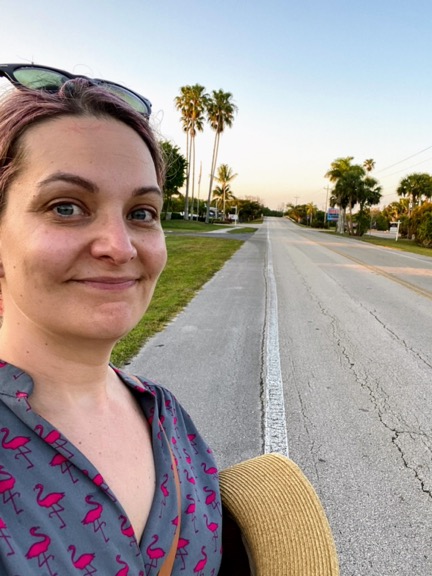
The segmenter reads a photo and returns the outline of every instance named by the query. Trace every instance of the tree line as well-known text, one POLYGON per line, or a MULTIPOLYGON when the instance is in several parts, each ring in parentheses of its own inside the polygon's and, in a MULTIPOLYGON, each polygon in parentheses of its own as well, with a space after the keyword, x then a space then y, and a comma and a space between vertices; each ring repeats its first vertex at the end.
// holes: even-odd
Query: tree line
MULTIPOLYGON (((382 188, 377 179, 371 176, 376 161, 367 158, 362 164, 354 163, 354 158, 349 156, 334 159, 325 175, 333 185, 329 202, 330 206, 339 208, 339 216, 336 227, 337 233, 347 233, 361 236, 371 227, 388 230, 391 223, 399 221, 401 235, 409 238, 413 238, 421 245, 432 246, 432 175, 425 173, 413 173, 403 178, 398 185, 396 192, 402 199, 391 203, 381 210, 373 207, 380 203, 382 196, 382 188)), ((318 210, 313 203, 297 206, 287 205, 287 214, 296 221, 318 227, 328 225, 326 212, 318 210)))

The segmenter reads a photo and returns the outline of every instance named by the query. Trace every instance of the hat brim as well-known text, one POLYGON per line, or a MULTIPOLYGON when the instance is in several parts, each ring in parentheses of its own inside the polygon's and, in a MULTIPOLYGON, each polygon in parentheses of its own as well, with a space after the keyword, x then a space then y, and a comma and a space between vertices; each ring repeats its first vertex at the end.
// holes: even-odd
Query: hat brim
POLYGON ((314 489, 298 466, 291 460, 278 454, 267 454, 246 461, 224 470, 220 474, 220 488, 224 507, 237 524, 242 534, 249 557, 254 576, 337 576, 339 572, 336 549, 330 527, 323 507, 314 489))

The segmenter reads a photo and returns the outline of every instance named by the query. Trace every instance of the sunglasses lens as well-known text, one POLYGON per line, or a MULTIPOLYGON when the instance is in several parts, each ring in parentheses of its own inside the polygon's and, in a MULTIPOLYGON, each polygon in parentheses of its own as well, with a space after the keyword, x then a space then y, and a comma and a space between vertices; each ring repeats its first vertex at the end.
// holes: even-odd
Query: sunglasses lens
POLYGON ((22 67, 14 71, 14 75, 17 81, 24 87, 32 89, 42 89, 50 91, 57 91, 68 79, 67 77, 58 72, 47 69, 34 67, 22 67))
POLYGON ((137 95, 123 87, 107 82, 101 82, 104 89, 112 93, 123 100, 133 108, 137 111, 147 116, 150 116, 151 112, 150 104, 148 104, 142 99, 137 95))
MULTIPOLYGON (((14 80, 22 86, 26 88, 38 90, 44 90, 52 92, 57 92, 67 81, 77 76, 71 75, 68 76, 59 71, 37 66, 22 66, 14 69, 13 74, 14 80)), ((120 98, 137 111, 147 117, 151 115, 151 105, 149 101, 135 93, 121 86, 111 82, 98 79, 92 79, 91 82, 100 86, 120 98)))

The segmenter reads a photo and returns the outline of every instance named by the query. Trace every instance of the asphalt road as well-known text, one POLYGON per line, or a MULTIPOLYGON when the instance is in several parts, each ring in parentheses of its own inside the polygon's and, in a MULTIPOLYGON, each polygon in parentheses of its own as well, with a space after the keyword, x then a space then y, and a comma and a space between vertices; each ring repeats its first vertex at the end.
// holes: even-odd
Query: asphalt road
POLYGON ((165 331, 151 340, 129 368, 173 389, 214 449, 221 467, 272 449, 288 453, 304 470, 319 493, 327 511, 339 552, 342 576, 432 576, 432 311, 432 262, 428 259, 306 229, 301 229, 286 220, 269 219, 165 331))

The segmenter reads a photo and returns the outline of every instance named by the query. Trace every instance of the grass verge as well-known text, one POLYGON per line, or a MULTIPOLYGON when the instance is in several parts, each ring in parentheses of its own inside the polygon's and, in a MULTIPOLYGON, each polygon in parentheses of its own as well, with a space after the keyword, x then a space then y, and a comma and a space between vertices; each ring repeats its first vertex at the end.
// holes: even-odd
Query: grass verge
POLYGON ((137 354, 144 343, 152 336, 163 329, 189 302, 200 288, 210 279, 237 250, 243 242, 235 239, 231 240, 215 238, 212 234, 212 238, 172 236, 166 238, 168 254, 168 263, 160 278, 151 303, 146 313, 135 328, 116 344, 110 360, 117 366, 121 366, 137 354))
POLYGON ((168 220, 166 221, 162 221, 162 225, 163 229, 168 230, 174 230, 177 232, 210 232, 214 231, 219 228, 228 228, 231 226, 225 226, 202 222, 181 220, 168 220))
POLYGON ((432 257, 432 249, 420 246, 415 243, 415 241, 404 239, 398 239, 398 242, 394 239, 380 238, 382 237, 365 235, 359 239, 362 241, 376 245, 387 247, 417 254, 424 256, 432 257))
MULTIPOLYGON (((387 247, 428 257, 432 257, 432 249, 417 245, 415 241, 406 239, 399 238, 398 241, 391 238, 385 238, 366 234, 361 237, 344 234, 343 236, 350 239, 364 242, 380 246, 387 247)), ((324 230, 320 230, 320 232, 331 235, 335 235, 335 231, 324 230)))
POLYGON ((240 227, 235 227, 228 231, 227 233, 230 234, 244 234, 255 233, 257 229, 258 228, 250 227, 246 227, 238 226, 240 227))

